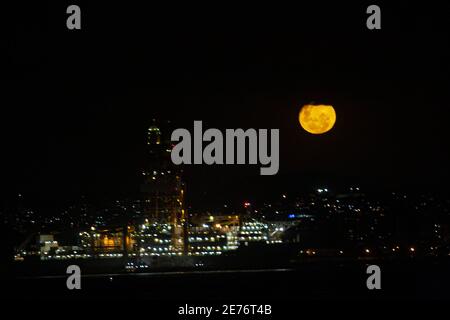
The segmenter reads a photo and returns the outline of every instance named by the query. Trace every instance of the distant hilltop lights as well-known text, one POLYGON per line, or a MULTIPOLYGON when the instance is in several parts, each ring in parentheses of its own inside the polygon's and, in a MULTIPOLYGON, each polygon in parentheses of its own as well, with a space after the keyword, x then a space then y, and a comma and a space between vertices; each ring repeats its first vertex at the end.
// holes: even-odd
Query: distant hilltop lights
POLYGON ((210 165, 215 164, 226 165, 239 164, 258 164, 258 160, 262 166, 260 169, 260 175, 276 175, 279 169, 279 129, 248 129, 244 131, 243 129, 226 129, 224 135, 219 129, 211 128, 203 132, 202 125, 202 121, 194 121, 194 133, 192 138, 189 130, 183 128, 179 128, 173 131, 171 137, 171 142, 178 142, 173 148, 171 154, 172 161, 175 165, 186 164, 205 164, 210 165), (270 153, 269 155, 268 136, 270 131, 270 153), (203 148, 203 142, 209 143, 203 148), (193 139, 193 151, 192 148, 192 141, 193 139), (248 145, 248 151, 245 150, 248 145), (224 138, 225 140, 225 149, 224 146, 224 138), (247 157, 248 163, 245 162, 247 157))

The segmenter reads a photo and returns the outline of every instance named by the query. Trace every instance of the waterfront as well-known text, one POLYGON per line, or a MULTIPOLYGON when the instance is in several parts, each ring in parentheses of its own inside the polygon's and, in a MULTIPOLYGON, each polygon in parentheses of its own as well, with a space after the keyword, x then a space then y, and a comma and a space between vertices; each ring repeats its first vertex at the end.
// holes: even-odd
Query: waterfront
POLYGON ((332 299, 383 300, 426 299, 449 299, 448 288, 450 288, 450 259, 438 259, 440 260, 376 261, 382 269, 382 290, 369 291, 366 286, 366 273, 367 261, 356 260, 344 262, 321 261, 304 263, 293 268, 273 269, 258 269, 165 271, 152 273, 140 273, 90 274, 82 277, 82 289, 70 291, 66 286, 67 275, 32 277, 18 277, 9 281, 10 298, 25 300, 63 300, 68 298, 87 300, 95 299, 156 300, 167 300, 170 296, 176 301, 220 301, 239 300, 270 301, 332 299))

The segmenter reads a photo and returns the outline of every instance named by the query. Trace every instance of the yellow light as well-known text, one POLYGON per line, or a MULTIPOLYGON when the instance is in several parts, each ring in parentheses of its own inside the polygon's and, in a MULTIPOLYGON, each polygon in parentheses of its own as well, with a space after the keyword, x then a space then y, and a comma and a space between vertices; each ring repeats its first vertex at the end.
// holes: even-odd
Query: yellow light
POLYGON ((299 114, 299 121, 303 129, 310 133, 315 134, 322 134, 332 129, 336 121, 336 113, 332 105, 313 105, 309 104, 302 107, 299 114))

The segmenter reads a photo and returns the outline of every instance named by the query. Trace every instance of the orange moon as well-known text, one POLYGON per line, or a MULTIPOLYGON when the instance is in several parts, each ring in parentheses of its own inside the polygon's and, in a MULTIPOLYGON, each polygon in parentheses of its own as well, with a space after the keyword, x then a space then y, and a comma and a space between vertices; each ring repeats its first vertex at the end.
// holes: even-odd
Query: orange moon
POLYGON ((309 104, 303 106, 300 111, 299 116, 299 120, 300 124, 304 130, 312 134, 322 134, 327 132, 332 129, 336 121, 336 113, 332 105, 313 105, 309 104))

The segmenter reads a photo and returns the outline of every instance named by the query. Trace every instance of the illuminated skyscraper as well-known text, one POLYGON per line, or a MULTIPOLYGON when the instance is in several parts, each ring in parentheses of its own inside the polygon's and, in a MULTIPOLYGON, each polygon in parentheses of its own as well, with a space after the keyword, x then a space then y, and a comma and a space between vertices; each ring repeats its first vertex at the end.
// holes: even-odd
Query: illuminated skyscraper
POLYGON ((168 225, 172 233, 172 246, 175 251, 184 251, 185 247, 185 224, 186 226, 184 203, 185 185, 181 178, 182 170, 177 166, 173 165, 170 156, 172 145, 170 139, 170 133, 161 131, 160 127, 155 123, 147 130, 147 141, 148 153, 146 161, 146 165, 142 173, 144 180, 141 189, 145 201, 144 212, 145 218, 152 224, 168 225))

